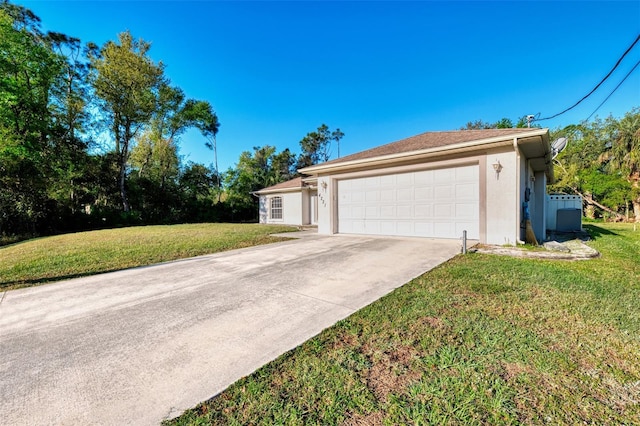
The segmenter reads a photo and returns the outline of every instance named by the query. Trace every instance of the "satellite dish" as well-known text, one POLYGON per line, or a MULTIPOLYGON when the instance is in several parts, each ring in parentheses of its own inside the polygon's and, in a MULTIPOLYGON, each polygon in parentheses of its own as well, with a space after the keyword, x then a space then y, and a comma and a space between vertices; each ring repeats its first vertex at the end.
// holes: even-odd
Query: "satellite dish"
POLYGON ((556 159, 555 158, 559 153, 565 149, 568 141, 569 140, 565 137, 560 137, 553 142, 551 146, 552 150, 552 159, 556 159))

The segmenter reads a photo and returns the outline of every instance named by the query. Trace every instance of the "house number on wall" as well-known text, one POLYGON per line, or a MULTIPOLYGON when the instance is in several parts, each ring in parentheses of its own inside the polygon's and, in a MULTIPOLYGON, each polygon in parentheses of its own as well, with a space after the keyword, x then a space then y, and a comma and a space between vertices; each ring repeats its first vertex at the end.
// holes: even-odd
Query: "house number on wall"
POLYGON ((327 189, 327 184, 324 180, 323 182, 321 182, 322 193, 319 193, 318 196, 321 201, 323 206, 326 207, 326 203, 323 193, 325 193, 327 189))

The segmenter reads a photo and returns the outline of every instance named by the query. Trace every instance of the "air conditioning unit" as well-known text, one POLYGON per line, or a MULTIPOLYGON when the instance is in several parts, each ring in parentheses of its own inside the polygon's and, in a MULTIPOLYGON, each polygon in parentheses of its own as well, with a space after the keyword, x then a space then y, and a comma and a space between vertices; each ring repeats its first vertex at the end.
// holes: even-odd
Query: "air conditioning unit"
POLYGON ((580 231, 582 230, 581 221, 582 213, 581 209, 577 209, 573 208, 568 209, 558 209, 556 213, 556 231, 561 232, 567 232, 580 231))
POLYGON ((582 231, 582 226, 581 220, 582 218, 582 197, 577 195, 557 194, 551 194, 547 196, 546 215, 547 213, 546 224, 546 229, 549 231, 567 232, 582 231))

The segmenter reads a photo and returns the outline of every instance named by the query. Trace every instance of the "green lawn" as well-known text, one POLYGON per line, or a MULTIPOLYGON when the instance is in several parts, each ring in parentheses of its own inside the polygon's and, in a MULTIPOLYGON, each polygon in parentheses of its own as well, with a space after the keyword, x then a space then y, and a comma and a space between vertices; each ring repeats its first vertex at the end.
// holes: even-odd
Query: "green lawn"
POLYGON ((58 280, 83 276, 162 262, 283 240, 269 235, 273 233, 297 230, 291 227, 250 224, 191 224, 184 225, 134 227, 68 234, 25 241, 0 248, 0 290, 13 289, 58 280))
POLYGON ((416 279, 382 299, 342 321, 235 384, 221 394, 169 423, 177 425, 232 424, 337 424, 358 425, 403 424, 640 424, 640 233, 627 224, 586 225, 594 238, 591 245, 602 253, 602 258, 586 261, 549 261, 476 254, 460 256, 416 279))

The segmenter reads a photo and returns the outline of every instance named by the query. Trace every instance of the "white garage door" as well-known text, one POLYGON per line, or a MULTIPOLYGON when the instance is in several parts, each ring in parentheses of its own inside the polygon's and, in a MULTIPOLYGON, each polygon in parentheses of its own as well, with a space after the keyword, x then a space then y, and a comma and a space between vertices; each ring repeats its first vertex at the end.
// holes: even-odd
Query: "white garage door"
POLYGON ((338 181, 338 232, 344 233, 445 238, 461 238, 464 229, 469 239, 479 239, 479 165, 458 167, 342 180, 338 181))

